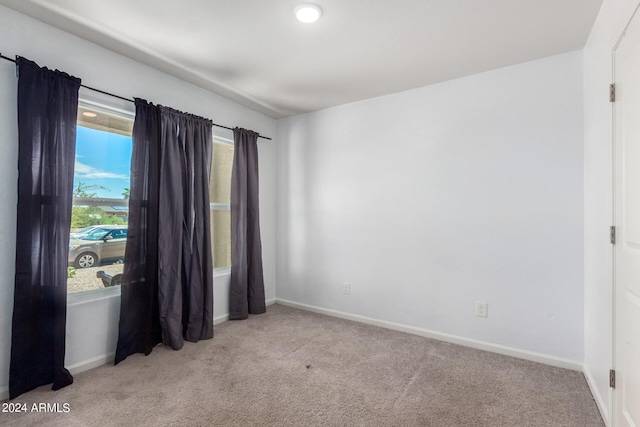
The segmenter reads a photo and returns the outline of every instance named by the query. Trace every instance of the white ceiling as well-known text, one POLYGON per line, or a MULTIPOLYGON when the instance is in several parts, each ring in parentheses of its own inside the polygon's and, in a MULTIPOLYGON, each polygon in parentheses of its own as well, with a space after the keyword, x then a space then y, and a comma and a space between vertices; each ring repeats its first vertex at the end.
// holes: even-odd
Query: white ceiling
POLYGON ((299 23, 293 15, 294 8, 306 0, 108 0, 0 0, 2 4, 226 97, 275 118, 279 118, 409 89, 582 48, 603 0, 314 0, 325 10, 322 18, 314 24, 299 23))

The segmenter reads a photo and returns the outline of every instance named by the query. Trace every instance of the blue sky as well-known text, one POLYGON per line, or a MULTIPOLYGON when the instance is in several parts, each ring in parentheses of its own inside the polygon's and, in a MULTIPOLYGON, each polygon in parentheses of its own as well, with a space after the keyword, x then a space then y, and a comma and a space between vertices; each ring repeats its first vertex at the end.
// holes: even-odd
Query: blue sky
POLYGON ((80 181, 88 186, 99 185, 107 188, 108 190, 95 189, 89 192, 97 193, 97 197, 106 198, 122 198, 123 188, 130 188, 129 180, 132 145, 131 137, 124 136, 104 131, 78 126, 77 131, 74 182, 75 189, 80 181))

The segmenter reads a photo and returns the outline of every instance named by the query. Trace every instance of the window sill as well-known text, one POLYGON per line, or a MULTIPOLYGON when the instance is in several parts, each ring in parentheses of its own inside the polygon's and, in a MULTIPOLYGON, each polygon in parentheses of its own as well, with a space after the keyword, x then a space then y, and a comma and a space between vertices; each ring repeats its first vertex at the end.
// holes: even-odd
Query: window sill
MULTIPOLYGON (((96 301, 114 298, 119 298, 121 294, 120 286, 116 286, 112 287, 73 293, 67 295, 67 306, 69 307, 94 302, 96 301)), ((215 268, 213 272, 213 277, 219 277, 231 275, 231 267, 215 268)))
POLYGON ((98 301, 107 299, 116 298, 120 298, 121 293, 120 286, 115 286, 107 288, 91 290, 87 291, 79 292, 68 294, 67 299, 67 306, 69 307, 98 301))
POLYGON ((213 275, 214 279, 216 277, 226 276, 231 274, 231 267, 229 266, 230 267, 215 268, 213 271, 213 275))

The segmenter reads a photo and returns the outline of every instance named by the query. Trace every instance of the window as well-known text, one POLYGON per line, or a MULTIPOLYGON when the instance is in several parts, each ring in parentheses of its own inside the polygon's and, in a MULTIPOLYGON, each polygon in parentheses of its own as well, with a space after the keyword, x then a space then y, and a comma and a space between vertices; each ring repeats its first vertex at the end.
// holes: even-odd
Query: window
POLYGON ((210 180, 211 225, 214 269, 228 269, 231 265, 231 224, 230 205, 231 177, 234 149, 233 145, 232 134, 229 133, 228 138, 226 134, 214 134, 212 161, 212 170, 210 180))
MULTIPOLYGON (((81 102, 78 114, 71 231, 68 262, 69 268, 67 284, 68 292, 72 293, 105 288, 102 279, 98 277, 98 271, 103 271, 110 276, 122 274, 128 219, 128 203, 130 184, 130 168, 132 144, 133 114, 87 102, 81 102)), ((233 136, 231 132, 214 134, 210 183, 211 232, 214 267, 219 272, 224 272, 231 267, 231 245, 230 206, 231 174, 233 159, 233 136)))
POLYGON ((81 102, 78 109, 76 151, 71 228, 69 247, 67 290, 71 293, 104 288, 103 282, 96 274, 101 270, 112 277, 122 273, 128 221, 128 203, 130 184, 130 169, 132 142, 133 114, 87 102, 81 102))

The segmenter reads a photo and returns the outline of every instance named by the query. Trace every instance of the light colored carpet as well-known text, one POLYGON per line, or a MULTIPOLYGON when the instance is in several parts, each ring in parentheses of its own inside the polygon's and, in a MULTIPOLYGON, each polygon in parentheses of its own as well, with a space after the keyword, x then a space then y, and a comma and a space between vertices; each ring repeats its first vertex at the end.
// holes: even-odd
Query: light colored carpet
POLYGON ((69 413, 0 414, 0 426, 347 426, 604 426, 583 375, 579 373, 340 319, 274 305, 266 313, 244 321, 226 322, 216 327, 214 339, 196 344, 186 343, 181 352, 158 346, 150 356, 134 355, 117 366, 108 365, 77 375, 74 384, 57 392, 42 387, 15 399, 12 403, 50 403, 69 404, 69 413))

